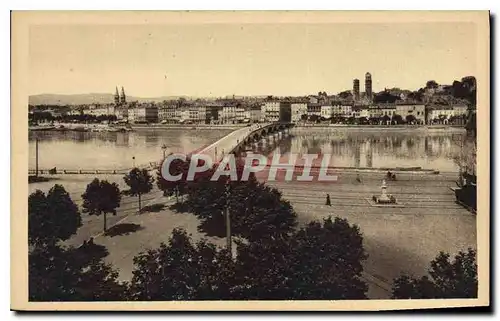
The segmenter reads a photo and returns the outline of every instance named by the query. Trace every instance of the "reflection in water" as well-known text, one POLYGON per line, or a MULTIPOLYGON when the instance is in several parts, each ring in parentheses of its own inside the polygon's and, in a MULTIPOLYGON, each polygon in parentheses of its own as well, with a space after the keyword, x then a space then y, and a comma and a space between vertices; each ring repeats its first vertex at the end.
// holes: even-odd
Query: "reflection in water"
MULTIPOLYGON (((453 159, 460 151, 460 146, 452 136, 464 137, 465 133, 460 133, 407 131, 403 132, 350 130, 322 130, 293 128, 289 136, 283 134, 276 138, 270 137, 261 140, 252 146, 253 151, 268 155, 278 150, 282 155, 289 153, 306 154, 332 154, 330 165, 340 167, 419 167, 444 171, 458 171, 453 159)), ((171 129, 167 130, 148 130, 125 133, 61 132, 29 132, 30 155, 29 167, 33 168, 35 164, 34 145, 35 137, 39 139, 39 168, 82 169, 117 169, 130 167, 134 156, 137 164, 144 164, 161 159, 163 143, 167 146, 167 153, 174 152, 187 153, 212 143, 232 131, 230 130, 188 130, 171 129)))
POLYGON ((29 168, 35 168, 35 138, 39 139, 39 167, 43 169, 55 167, 62 169, 122 169, 131 167, 134 161, 132 158, 135 157, 135 164, 141 165, 160 160, 163 154, 161 147, 164 143, 167 147, 167 153, 172 152, 188 153, 194 150, 212 143, 231 132, 231 130, 190 130, 169 129, 165 130, 147 130, 121 133, 103 132, 80 132, 70 131, 62 132, 29 132, 29 168))
MULTIPOLYGON (((332 158, 330 162, 330 166, 345 167, 366 167, 370 168, 387 167, 419 167, 444 171, 458 171, 452 157, 460 152, 460 146, 452 141, 452 133, 440 132, 419 132, 415 131, 387 132, 376 131, 370 132, 351 130, 321 131, 312 129, 310 131, 296 127, 292 132, 292 136, 279 142, 279 151, 285 150, 300 154, 331 154, 332 158)), ((461 132, 459 136, 465 136, 461 132)))

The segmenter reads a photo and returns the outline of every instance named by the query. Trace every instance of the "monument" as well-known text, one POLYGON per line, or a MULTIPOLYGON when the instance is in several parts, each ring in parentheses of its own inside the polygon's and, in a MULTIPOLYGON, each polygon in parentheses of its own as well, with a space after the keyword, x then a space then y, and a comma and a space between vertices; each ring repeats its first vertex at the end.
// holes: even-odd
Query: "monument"
POLYGON ((375 195, 372 197, 373 201, 377 204, 395 204, 397 203, 395 197, 391 195, 387 194, 387 187, 385 179, 382 182, 381 188, 381 192, 380 196, 375 196, 375 195))

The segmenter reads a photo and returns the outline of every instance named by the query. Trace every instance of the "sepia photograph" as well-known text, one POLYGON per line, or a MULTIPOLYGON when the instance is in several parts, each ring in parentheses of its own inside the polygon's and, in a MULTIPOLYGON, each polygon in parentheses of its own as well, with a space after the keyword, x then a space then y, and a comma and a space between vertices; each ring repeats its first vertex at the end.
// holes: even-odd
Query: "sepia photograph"
POLYGON ((489 305, 490 279, 490 164, 490 17, 488 11, 395 12, 276 11, 272 12, 94 11, 12 11, 12 77, 11 120, 12 140, 11 309, 19 310, 387 310, 489 305))

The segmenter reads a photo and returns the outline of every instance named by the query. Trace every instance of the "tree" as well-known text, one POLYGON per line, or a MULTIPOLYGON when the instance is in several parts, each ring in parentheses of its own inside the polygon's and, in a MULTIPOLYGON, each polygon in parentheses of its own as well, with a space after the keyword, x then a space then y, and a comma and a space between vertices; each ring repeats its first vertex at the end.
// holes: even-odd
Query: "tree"
POLYGON ((360 125, 368 125, 370 123, 369 118, 365 117, 360 117, 358 121, 360 125))
POLYGON ((391 120, 391 117, 387 115, 384 115, 382 118, 383 122, 387 124, 387 122, 391 120))
POLYGON ((247 243, 239 242, 235 274, 237 277, 236 284, 242 284, 234 290, 239 293, 237 297, 248 299, 264 299, 275 300, 306 299, 310 300, 361 299, 366 298, 367 285, 361 280, 362 262, 367 258, 362 243, 362 237, 357 226, 351 226, 345 219, 335 218, 327 218, 322 222, 311 222, 291 235, 274 239, 263 239, 247 243))
POLYGON ((397 114, 394 114, 392 117, 392 121, 396 124, 401 124, 403 123, 403 119, 401 115, 397 114))
POLYGON ((407 115, 406 117, 406 121, 409 125, 410 124, 416 121, 417 120, 415 116, 413 115, 407 115))
POLYGON ((348 90, 346 91, 341 92, 337 95, 342 99, 352 99, 353 96, 352 95, 351 91, 348 90))
POLYGON ((395 279, 392 291, 392 297, 396 299, 431 299, 438 298, 442 299, 459 298, 477 298, 478 285, 477 274, 476 251, 469 248, 467 252, 460 251, 455 257, 453 262, 450 261, 450 254, 442 252, 431 262, 429 271, 430 279, 427 275, 418 279, 405 275, 395 279))
POLYGON ((433 80, 428 80, 430 81, 427 81, 426 85, 426 89, 434 89, 439 87, 437 86, 439 86, 437 82, 433 80))
POLYGON ((320 121, 320 116, 316 115, 317 114, 313 114, 309 116, 309 121, 317 123, 320 121))
POLYGON ((138 196, 139 211, 141 211, 141 195, 147 193, 151 191, 153 187, 154 178, 150 175, 147 169, 143 169, 133 168, 124 178, 125 183, 130 187, 130 195, 134 196, 138 196))
POLYGON ((103 256, 92 248, 85 247, 64 249, 56 245, 52 245, 45 247, 36 247, 29 252, 29 301, 98 301, 102 300, 111 301, 123 300, 127 299, 127 284, 118 282, 118 273, 102 260, 103 256))
POLYGON ((190 161, 189 159, 185 161, 178 159, 174 159, 171 163, 169 168, 170 174, 174 176, 181 175, 181 179, 177 181, 167 181, 162 175, 160 168, 157 172, 157 178, 156 180, 158 188, 164 192, 164 196, 168 196, 175 195, 177 204, 179 195, 184 195, 187 191, 187 183, 186 179, 190 161))
POLYGON ((57 244, 57 242, 66 240, 76 233, 77 229, 82 225, 81 216, 77 206, 66 191, 63 186, 55 184, 49 191, 46 196, 42 191, 38 190, 31 194, 28 198, 28 237, 30 245, 39 246, 45 246, 57 244))
POLYGON ((199 228, 212 235, 225 236, 225 212, 227 208, 231 219, 231 230, 233 235, 242 237, 249 240, 284 235, 293 230, 296 225, 296 214, 289 202, 283 199, 281 193, 277 190, 269 187, 262 183, 257 182, 254 175, 250 176, 248 180, 241 180, 244 164, 237 164, 238 181, 228 182, 228 178, 222 175, 218 181, 211 181, 213 169, 189 184, 189 190, 188 199, 186 203, 190 211, 199 218, 202 222, 199 228))
POLYGON ((100 181, 99 179, 95 178, 92 182, 87 185, 85 193, 82 194, 83 204, 83 212, 92 215, 100 216, 102 213, 104 217, 104 232, 107 232, 107 219, 106 214, 109 213, 116 215, 116 209, 120 206, 121 196, 119 188, 116 183, 110 183, 105 180, 100 181))
POLYGON ((393 103, 399 99, 399 96, 396 96, 389 93, 390 92, 383 91, 383 92, 376 94, 374 98, 374 102, 377 103, 393 103))
POLYGON ((28 259, 29 285, 29 301, 79 301, 102 300, 120 300, 125 299, 126 284, 119 283, 117 279, 118 273, 101 260, 108 253, 105 248, 96 244, 83 246, 79 248, 64 248, 57 242, 66 240, 77 231, 81 224, 81 218, 77 207, 61 185, 55 185, 46 196, 41 191, 37 191, 29 196, 28 200, 29 212, 29 242, 30 246, 28 259))
POLYGON ((379 117, 374 116, 376 117, 370 117, 369 119, 369 123, 372 124, 379 124, 379 123, 381 120, 381 118, 379 117))
POLYGON ((130 288, 131 299, 144 301, 167 300, 213 300, 230 299, 231 288, 234 284, 233 279, 234 264, 226 250, 219 250, 212 244, 202 240, 195 245, 185 231, 181 229, 174 229, 168 244, 162 243, 158 249, 151 249, 134 257, 134 263, 135 267, 130 288))
POLYGON ((161 244, 159 248, 142 253, 134 258, 135 267, 131 284, 131 298, 135 300, 207 300, 236 299, 240 300, 265 299, 283 300, 304 299, 366 299, 367 284, 361 280, 362 263, 366 256, 362 243, 362 237, 356 225, 350 226, 346 220, 328 218, 322 223, 312 222, 303 228, 291 234, 275 238, 265 238, 252 241, 238 242, 237 255, 233 260, 227 251, 218 249, 212 244, 203 240, 195 244, 183 230, 174 229, 168 244, 161 244))

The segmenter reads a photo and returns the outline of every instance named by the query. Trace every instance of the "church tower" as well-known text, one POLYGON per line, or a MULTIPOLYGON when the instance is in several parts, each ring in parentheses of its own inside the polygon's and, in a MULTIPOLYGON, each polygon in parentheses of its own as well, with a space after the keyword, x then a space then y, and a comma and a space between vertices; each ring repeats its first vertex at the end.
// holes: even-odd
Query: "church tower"
POLYGON ((121 104, 125 104, 126 102, 126 97, 123 86, 121 88, 121 93, 120 102, 121 104))
POLYGON ((118 105, 120 102, 120 98, 119 94, 118 89, 119 88, 115 87, 115 92, 114 101, 115 105, 118 105))

